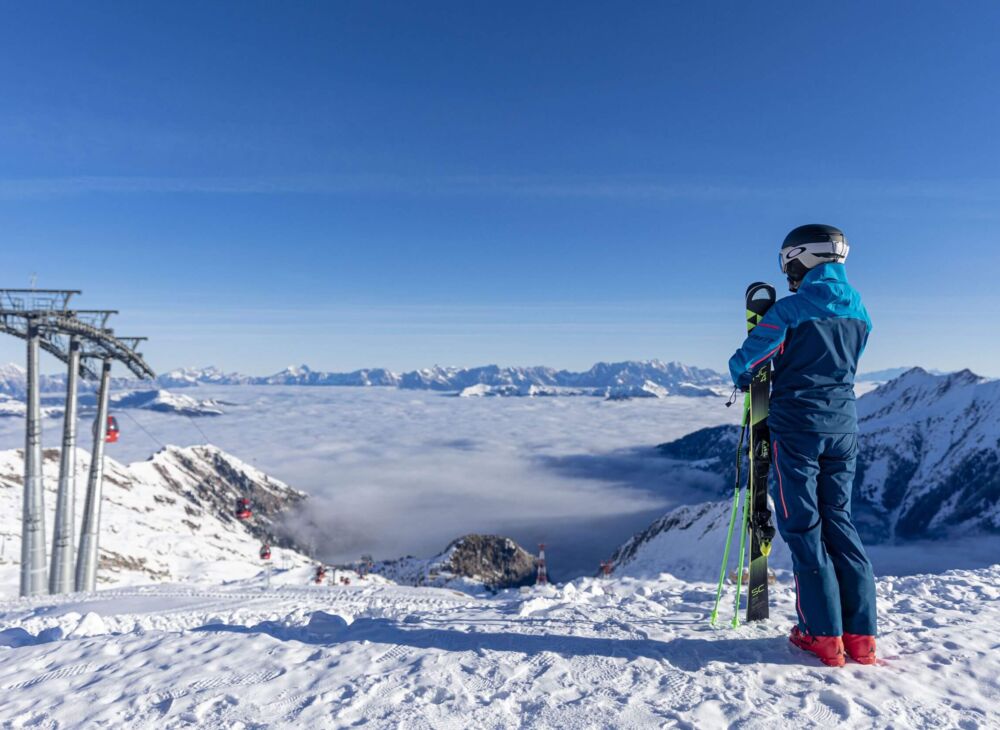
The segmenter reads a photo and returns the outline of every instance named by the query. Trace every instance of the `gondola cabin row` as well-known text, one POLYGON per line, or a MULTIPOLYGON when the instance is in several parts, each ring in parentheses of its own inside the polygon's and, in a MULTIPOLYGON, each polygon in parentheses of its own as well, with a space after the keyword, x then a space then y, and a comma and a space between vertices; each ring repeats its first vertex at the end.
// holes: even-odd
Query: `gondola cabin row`
POLYGON ((107 419, 106 432, 106 437, 105 439, 106 443, 116 443, 119 439, 120 431, 117 419, 113 416, 109 415, 107 419))
MULTIPOLYGON (((105 443, 116 443, 119 439, 120 431, 117 419, 113 416, 109 415, 107 418, 105 436, 105 443)), ((95 438, 97 438, 97 429, 98 423, 96 419, 95 419, 92 430, 95 438)))
POLYGON ((252 512, 249 499, 245 497, 237 498, 234 513, 235 517, 241 520, 247 520, 252 516, 252 512))

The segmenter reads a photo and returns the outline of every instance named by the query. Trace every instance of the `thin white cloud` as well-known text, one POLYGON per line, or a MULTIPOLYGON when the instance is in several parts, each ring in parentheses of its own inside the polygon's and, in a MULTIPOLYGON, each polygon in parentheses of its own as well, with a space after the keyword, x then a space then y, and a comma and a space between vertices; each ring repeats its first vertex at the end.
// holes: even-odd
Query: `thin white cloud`
POLYGON ((661 179, 642 176, 567 177, 544 175, 408 176, 373 174, 345 175, 234 177, 87 176, 16 178, 0 178, 0 199, 48 198, 90 194, 176 194, 255 195, 307 194, 324 195, 371 194, 380 195, 487 196, 612 199, 662 201, 703 201, 795 199, 814 194, 841 198, 855 196, 992 202, 1000 200, 1000 180, 939 181, 849 180, 800 181, 782 185, 751 180, 719 180, 661 179))

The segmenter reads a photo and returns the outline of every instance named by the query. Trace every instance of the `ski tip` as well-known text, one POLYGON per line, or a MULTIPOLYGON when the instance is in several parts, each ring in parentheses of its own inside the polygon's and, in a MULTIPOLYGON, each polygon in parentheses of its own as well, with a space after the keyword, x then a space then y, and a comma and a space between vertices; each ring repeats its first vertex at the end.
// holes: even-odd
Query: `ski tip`
POLYGON ((772 285, 765 282, 754 282, 748 286, 745 295, 746 301, 756 300, 775 301, 777 297, 776 288, 772 285))

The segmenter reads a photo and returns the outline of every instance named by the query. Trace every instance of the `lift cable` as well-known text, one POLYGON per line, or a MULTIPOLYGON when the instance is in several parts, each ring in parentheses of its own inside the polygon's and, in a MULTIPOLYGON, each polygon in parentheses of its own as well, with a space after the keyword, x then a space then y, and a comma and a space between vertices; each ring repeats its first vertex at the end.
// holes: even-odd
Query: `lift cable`
POLYGON ((155 443, 161 448, 166 448, 165 444, 157 438, 126 410, 117 411, 117 412, 128 417, 133 423, 155 443))

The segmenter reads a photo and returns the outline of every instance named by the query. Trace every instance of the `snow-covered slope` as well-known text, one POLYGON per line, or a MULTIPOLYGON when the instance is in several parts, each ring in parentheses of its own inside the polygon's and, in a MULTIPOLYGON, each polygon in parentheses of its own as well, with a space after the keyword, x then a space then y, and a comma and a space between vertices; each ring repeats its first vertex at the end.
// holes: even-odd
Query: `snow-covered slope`
MULTIPOLYGON (((1000 531, 1000 381, 985 380, 967 371, 935 376, 917 368, 858 399, 860 437, 858 467, 854 498, 855 515, 863 535, 870 541, 932 537, 978 530, 1000 531)), ((731 425, 700 430, 658 448, 665 456, 723 476, 723 485, 730 485, 734 477, 734 459, 738 428, 731 425)))
MULTIPOLYGON (((99 585, 114 585, 156 581, 216 582, 224 578, 244 578, 262 570, 258 555, 261 540, 271 535, 277 544, 291 545, 274 526, 284 510, 305 498, 303 494, 213 446, 196 446, 184 448, 170 446, 145 461, 126 466, 106 458, 103 505, 99 585), (252 500, 254 519, 244 523, 233 516, 235 500, 244 495, 252 500)), ((0 555, 0 594, 17 595, 20 552, 23 450, 0 451, 0 533, 3 537, 3 551, 0 555)), ((51 539, 59 456, 58 450, 48 449, 44 451, 46 534, 51 539)), ((89 452, 77 450, 78 517, 79 521, 89 465, 89 452)), ((306 564, 306 558, 293 550, 275 547, 274 559, 290 566, 306 564)))
MULTIPOLYGON (((717 579, 731 512, 731 501, 720 501, 676 508, 633 537, 616 550, 611 559, 614 575, 646 578, 666 573, 686 579, 707 581, 717 579)), ((791 569, 790 557, 781 536, 776 534, 769 563, 771 569, 791 569)), ((729 561, 734 570, 737 561, 735 553, 729 561)))
POLYGON ((786 637, 795 612, 791 585, 781 581, 772 588, 772 620, 734 630, 706 625, 714 586, 664 576, 653 579, 581 579, 567 585, 474 599, 449 590, 368 584, 333 587, 282 587, 262 591, 259 583, 200 588, 167 585, 105 591, 89 596, 0 601, 0 716, 13 727, 264 728, 529 728, 571 730, 590 728, 941 728, 986 729, 1000 726, 1000 657, 991 628, 1000 622, 1000 565, 993 568, 878 580, 880 665, 832 669, 791 646, 786 637))
POLYGON ((855 488, 862 499, 891 530, 893 536, 910 538, 983 528, 1000 532, 1000 381, 989 381, 966 370, 945 375, 933 375, 916 367, 858 401, 861 436, 861 448, 855 488))

